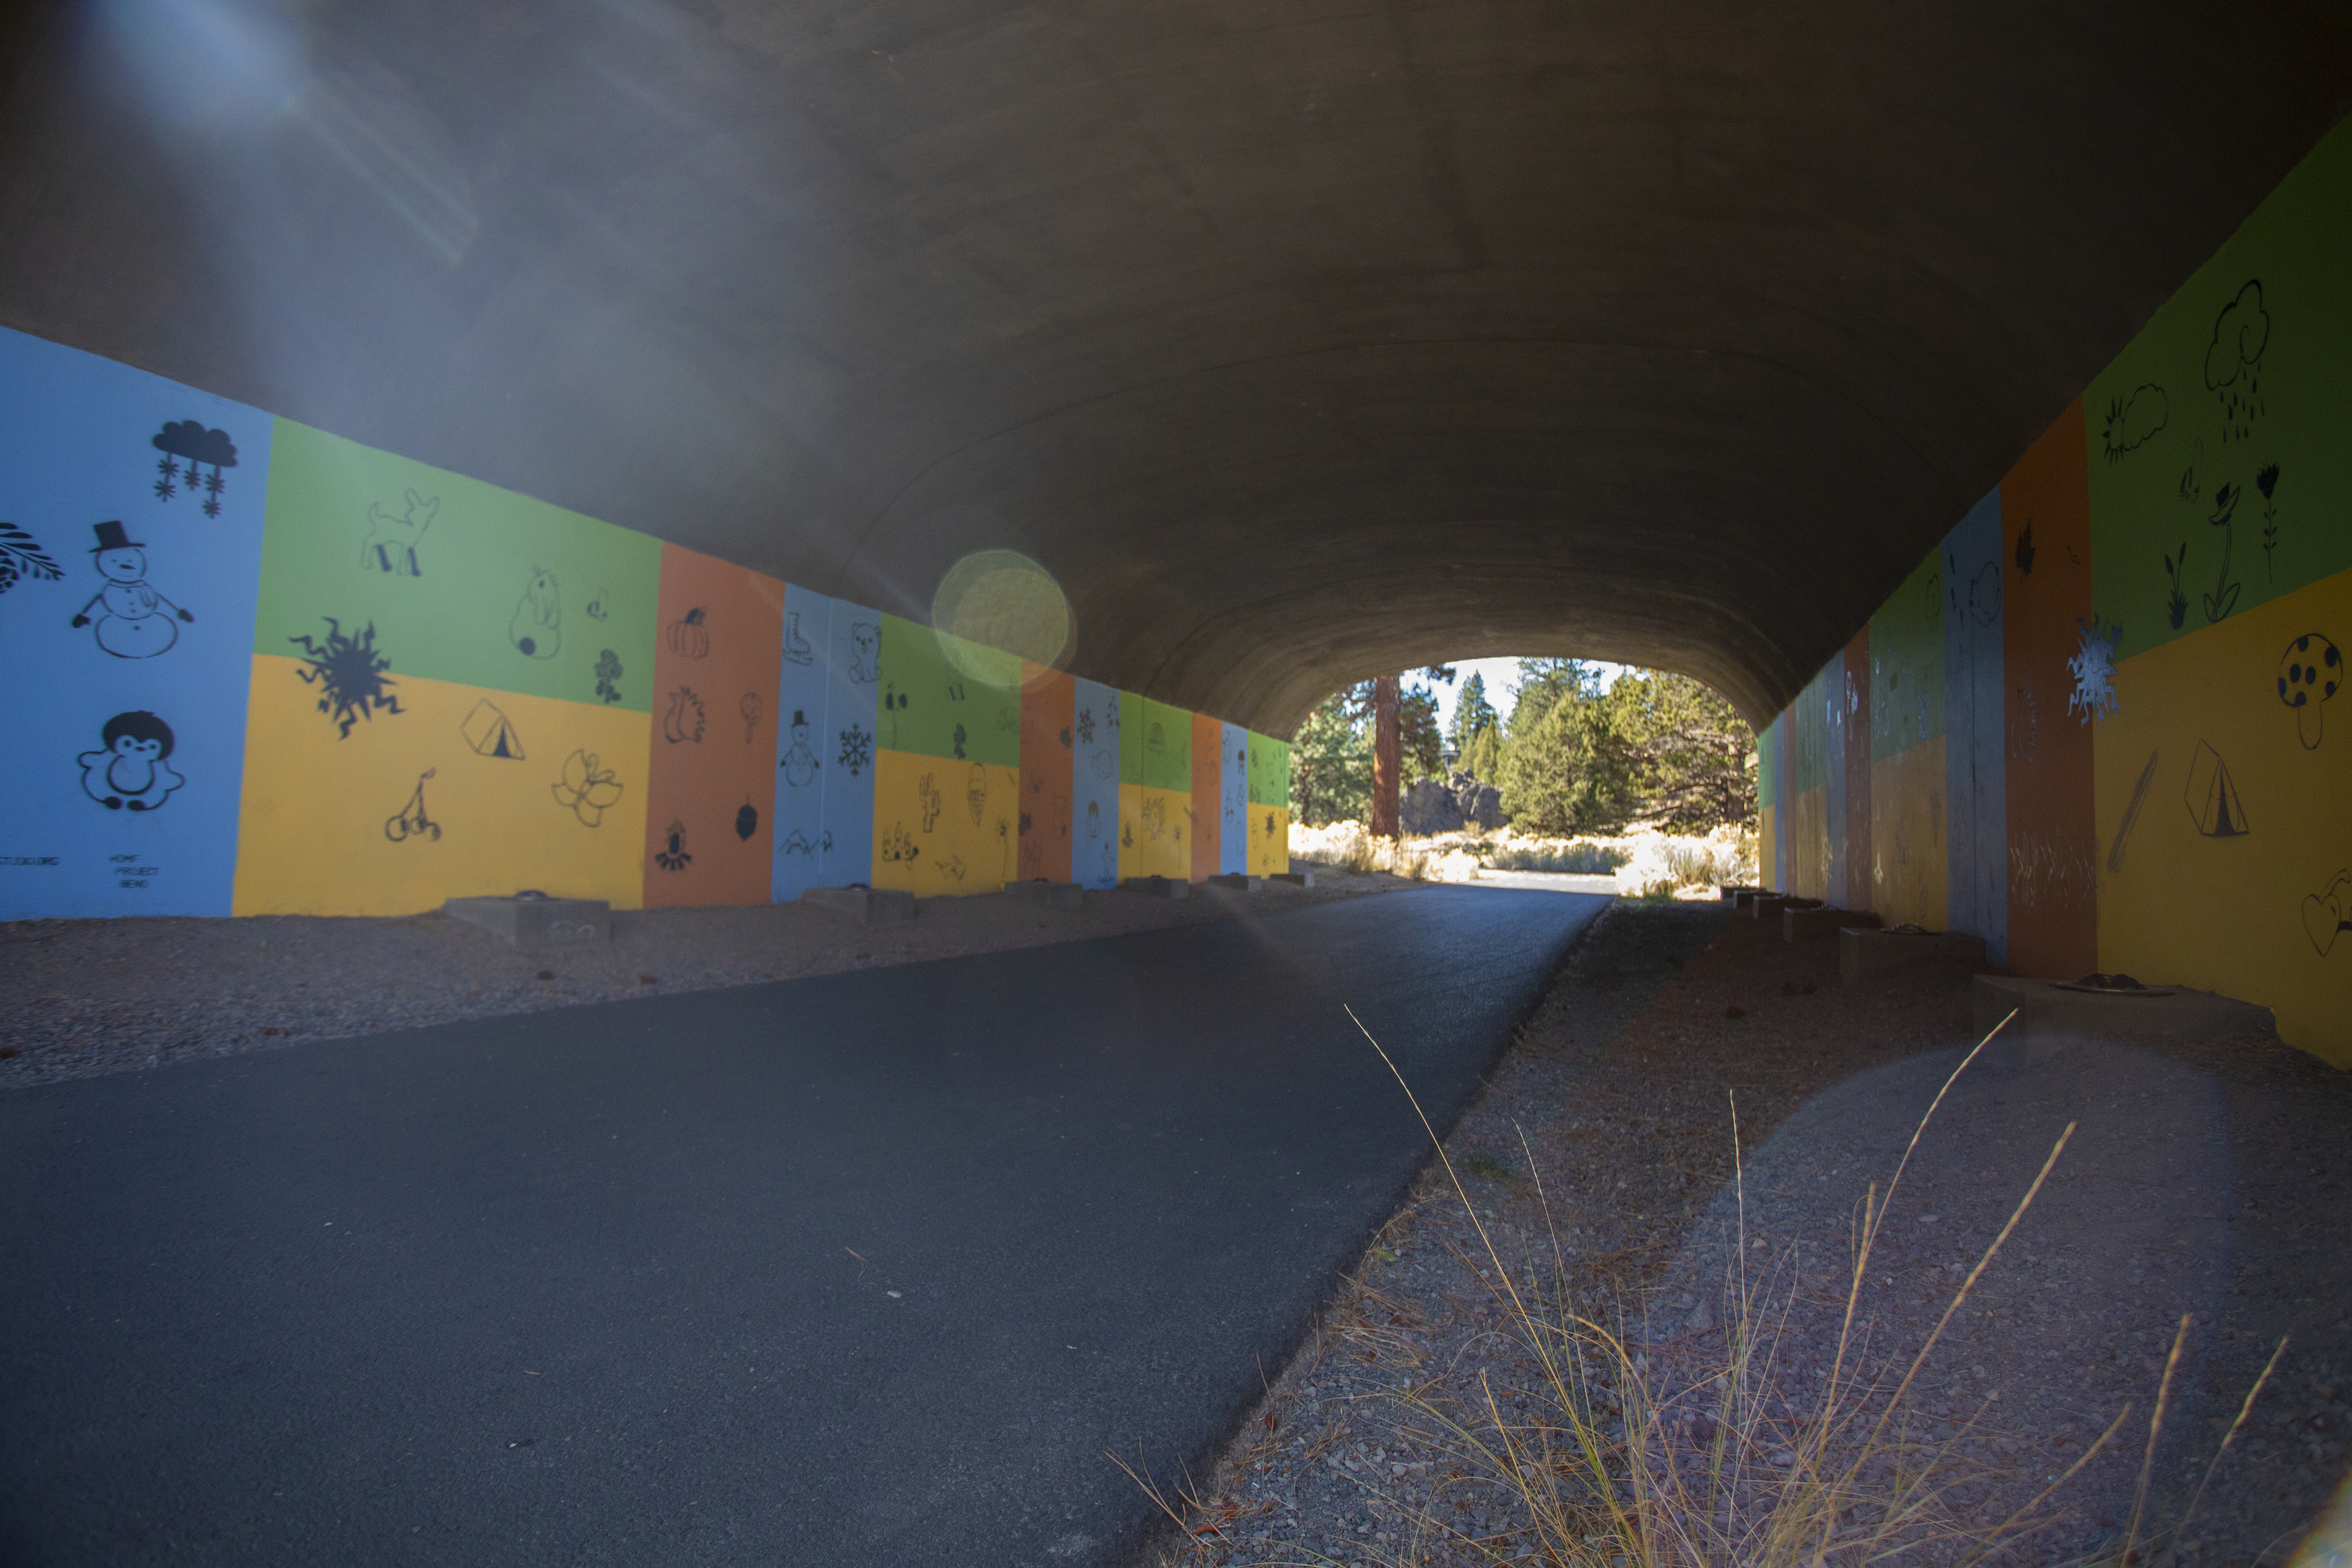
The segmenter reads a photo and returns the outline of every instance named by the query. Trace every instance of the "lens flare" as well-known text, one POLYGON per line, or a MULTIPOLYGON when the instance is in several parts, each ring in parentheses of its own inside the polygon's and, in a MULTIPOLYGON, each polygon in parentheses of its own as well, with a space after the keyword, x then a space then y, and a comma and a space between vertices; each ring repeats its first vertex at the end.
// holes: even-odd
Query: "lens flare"
POLYGON ((932 625, 953 638, 943 643, 950 659, 967 675, 1002 687, 1020 684, 1022 659, 1052 668, 1064 668, 1075 647, 1075 624, 1066 597, 1051 574, 1030 558, 1011 550, 992 549, 968 554, 947 572, 932 599, 932 625))

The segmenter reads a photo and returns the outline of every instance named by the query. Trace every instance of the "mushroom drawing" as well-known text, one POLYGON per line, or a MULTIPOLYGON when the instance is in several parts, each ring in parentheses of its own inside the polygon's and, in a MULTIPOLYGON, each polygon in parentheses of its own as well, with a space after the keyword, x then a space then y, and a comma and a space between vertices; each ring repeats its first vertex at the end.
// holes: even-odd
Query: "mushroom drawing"
POLYGON ((2344 680, 2344 658, 2338 647, 2324 636, 2312 632, 2294 638, 2281 658, 2276 690, 2282 702, 2295 711, 2300 742, 2305 750, 2316 750, 2323 740, 2323 704, 2336 694, 2344 680))

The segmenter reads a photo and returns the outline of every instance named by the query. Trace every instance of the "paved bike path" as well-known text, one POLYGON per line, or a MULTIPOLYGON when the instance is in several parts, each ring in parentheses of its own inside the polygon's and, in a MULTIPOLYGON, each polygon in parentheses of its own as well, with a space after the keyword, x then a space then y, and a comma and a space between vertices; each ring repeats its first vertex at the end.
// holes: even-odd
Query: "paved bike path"
POLYGON ((1439 887, 1198 927, 331 1042, 0 1094, 0 1563, 1077 1564, 1123 1561, 1150 1516, 1107 1447, 1170 1473, 1227 1431, 1409 1181, 1427 1142, 1392 1079, 1339 1008, 1354 1004, 1443 1126, 1460 1108, 1601 897, 1439 887))

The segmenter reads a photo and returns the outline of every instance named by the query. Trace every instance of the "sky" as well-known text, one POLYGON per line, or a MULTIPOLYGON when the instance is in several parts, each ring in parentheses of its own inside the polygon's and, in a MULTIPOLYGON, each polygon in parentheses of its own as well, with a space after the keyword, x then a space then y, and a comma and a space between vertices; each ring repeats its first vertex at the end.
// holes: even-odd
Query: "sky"
MULTIPOLYGON (((1453 684, 1431 683, 1438 700, 1441 732, 1451 725, 1461 686, 1474 671, 1483 677, 1488 701, 1504 719, 1508 719, 1517 688, 1517 658, 1499 658, 1455 662, 1456 679, 1453 684)), ((1612 682, 1625 667, 1606 663, 1598 663, 1603 687, 1612 682)), ((1405 684, 1415 684, 1412 674, 1408 674, 1405 684)))

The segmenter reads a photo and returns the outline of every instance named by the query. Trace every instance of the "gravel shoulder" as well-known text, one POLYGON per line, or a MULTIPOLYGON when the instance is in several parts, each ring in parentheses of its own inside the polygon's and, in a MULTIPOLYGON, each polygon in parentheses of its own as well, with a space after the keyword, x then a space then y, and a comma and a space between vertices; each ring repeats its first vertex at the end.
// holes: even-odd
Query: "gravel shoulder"
POLYGON ((0 921, 0 1090, 197 1058, 667 992, 700 990, 1265 915, 1322 902, 1411 889, 1419 885, 1388 875, 1320 871, 1312 889, 1269 881, 1253 895, 1199 886, 1180 901, 1127 889, 1087 892, 1078 910, 1058 910, 999 895, 919 900, 913 922, 866 927, 801 903, 614 912, 610 943, 544 953, 519 953, 480 929, 436 912, 402 918, 255 917, 0 921))
MULTIPOLYGON (((2191 1320, 2153 1468, 2147 1517, 2161 1528, 2179 1521, 2243 1399, 2282 1337, 2289 1346, 2184 1530, 2159 1540, 2169 1563, 2281 1563, 2345 1475, 2352 1401, 2352 1162, 2344 1152, 2352 1078, 2259 1033, 2156 1048, 2078 1039, 2006 1058, 1989 1050, 1954 1086, 1914 1153, 1870 1264, 1858 1310, 1874 1369, 1909 1365, 2070 1123, 2075 1128, 2038 1197, 1923 1362, 1906 1403, 1913 1436, 1944 1456, 1961 1516, 1997 1519, 2074 1464, 2128 1405, 2119 1436, 2057 1491, 2057 1523, 2000 1559, 2019 1563, 2087 1561, 2119 1553, 2154 1399, 2180 1318, 2191 1320)), ((1796 943, 1719 908, 1618 903, 1585 935, 1477 1102, 1444 1140, 1477 1215, 1512 1274, 1624 1326, 1670 1387, 1720 1363, 1742 1272, 1774 1340, 1777 1421, 1801 1420, 1831 1364, 1852 1273, 1853 1227, 1873 1184, 1883 1194, 1921 1115, 1972 1044, 1969 969, 1951 965, 1845 985, 1830 937, 1796 943), (1735 1180, 1732 1097, 1745 1155, 1735 1180)), ((1509 1488, 1442 1431, 1432 1412, 1487 1431, 1548 1420, 1542 1380, 1510 1321, 1477 1226, 1433 1165, 1211 1469, 1160 1481, 1173 1526, 1147 1559, 1155 1568, 1302 1563, 1474 1563, 1545 1560, 1509 1488)))

